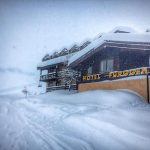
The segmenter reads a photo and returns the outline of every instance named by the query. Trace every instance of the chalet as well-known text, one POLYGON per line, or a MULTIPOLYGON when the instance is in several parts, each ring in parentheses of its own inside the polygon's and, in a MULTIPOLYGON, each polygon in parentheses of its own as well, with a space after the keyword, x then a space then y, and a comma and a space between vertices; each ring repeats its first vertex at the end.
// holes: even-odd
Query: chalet
POLYGON ((79 92, 90 90, 103 89, 127 89, 132 90, 136 92, 145 97, 145 99, 149 99, 149 91, 148 93, 149 80, 147 80, 147 74, 149 74, 150 58, 150 32, 138 33, 131 28, 125 27, 118 27, 107 33, 102 34, 92 41, 87 43, 83 46, 79 48, 72 52, 65 50, 65 56, 63 52, 55 57, 47 55, 43 60, 38 66, 38 68, 41 72, 40 77, 40 81, 47 82, 47 91, 61 87, 65 88, 70 85, 77 85, 79 92), (74 81, 71 81, 71 76, 73 77, 74 81), (46 71, 46 74, 42 74, 46 71))
POLYGON ((146 80, 141 83, 141 79, 133 83, 137 77, 133 81, 133 76, 139 76, 148 74, 149 70, 150 62, 150 34, 146 32, 142 34, 141 33, 137 33, 131 28, 120 27, 116 28, 110 32, 102 35, 93 41, 85 48, 81 51, 76 53, 75 55, 70 58, 68 64, 70 68, 75 70, 81 73, 81 76, 78 88, 79 91, 83 91, 99 89, 129 89, 137 92, 142 95, 147 99, 147 94, 145 94, 147 84, 146 80), (132 77, 132 81, 127 81, 126 77, 132 77), (123 79, 120 78, 125 78, 123 79))
POLYGON ((65 48, 59 52, 55 52, 51 55, 47 54, 43 57, 42 62, 38 64, 37 69, 40 70, 40 82, 45 82, 46 84, 46 90, 48 93, 48 91, 60 89, 65 88, 70 88, 71 85, 74 88, 76 88, 76 76, 77 74, 72 70, 68 69, 68 62, 71 57, 76 53, 79 51, 80 51, 90 44, 90 41, 86 41, 80 46, 75 45, 70 49, 69 50, 65 48))

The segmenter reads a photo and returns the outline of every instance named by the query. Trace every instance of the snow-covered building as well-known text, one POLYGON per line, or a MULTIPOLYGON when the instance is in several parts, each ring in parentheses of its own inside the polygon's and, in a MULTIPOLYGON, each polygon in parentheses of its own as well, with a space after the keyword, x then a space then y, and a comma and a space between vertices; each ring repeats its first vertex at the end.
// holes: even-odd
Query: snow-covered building
POLYGON ((147 53, 149 54, 150 46, 150 34, 145 32, 146 33, 140 34, 142 33, 136 33, 133 29, 129 28, 121 27, 119 27, 114 29, 110 32, 102 35, 98 38, 94 40, 85 48, 81 51, 76 53, 74 56, 69 59, 69 66, 72 68, 84 68, 80 65, 86 65, 86 71, 91 66, 93 70, 92 71, 93 73, 110 71, 114 70, 118 70, 127 69, 149 65, 149 57, 147 53), (132 58, 133 54, 135 56, 136 53, 136 57, 132 58), (108 58, 108 65, 107 61, 103 61, 108 58), (109 65, 107 69, 106 63, 108 66, 109 65), (145 57, 146 54, 147 60, 145 57), (142 57, 143 55, 144 59, 142 57))
POLYGON ((69 50, 65 48, 59 52, 55 52, 51 55, 47 54, 43 57, 42 62, 38 64, 37 69, 40 70, 40 82, 46 82, 46 91, 56 90, 57 89, 68 88, 71 86, 74 88, 76 88, 76 78, 73 76, 77 74, 72 70, 68 69, 68 62, 69 60, 74 54, 83 49, 90 44, 90 41, 85 41, 81 46, 77 46, 76 44, 72 46, 69 50))
MULTIPOLYGON (((126 77, 144 75, 148 73, 147 67, 150 66, 150 32, 140 33, 136 32, 134 29, 127 27, 117 27, 110 32, 101 34, 95 39, 91 42, 84 43, 83 45, 79 47, 75 44, 71 49, 71 53, 64 49, 65 55, 55 53, 55 57, 46 55, 42 63, 38 64, 38 68, 41 72, 40 81, 43 81, 47 83, 47 92, 50 89, 56 89, 60 87, 64 87, 69 86, 68 82, 64 81, 68 78, 65 77, 72 77, 77 78, 74 76, 74 72, 80 74, 80 77, 78 77, 78 90, 83 91, 101 88, 102 87, 96 84, 100 83, 105 80, 109 80, 110 81, 126 77), (47 70, 46 74, 42 74, 47 70)), ((127 85, 123 87, 118 84, 113 89, 118 88, 127 88, 127 85)), ((104 89, 112 89, 104 85, 102 88, 105 87, 104 89)), ((70 84, 76 84, 76 80, 70 84)), ((140 87, 138 90, 141 91, 140 87)), ((143 94, 139 92, 141 95, 143 94)), ((112 87, 112 85, 109 86, 112 87)))
MULTIPOLYGON (((130 89, 126 83, 122 83, 113 84, 106 86, 106 84, 101 85, 103 80, 111 82, 114 80, 131 76, 136 76, 145 75, 148 73, 150 64, 150 35, 148 32, 142 33, 138 33, 131 28, 123 27, 117 27, 110 32, 103 34, 99 37, 91 42, 88 46, 81 51, 76 53, 75 55, 70 58, 68 63, 70 68, 75 70, 81 73, 81 78, 79 86, 79 91, 83 91, 95 89, 110 89, 125 88, 130 89), (127 86, 122 87, 123 84, 127 86)), ((139 91, 141 91, 141 87, 139 85, 139 91)), ((143 96, 144 94, 139 93, 143 96)))

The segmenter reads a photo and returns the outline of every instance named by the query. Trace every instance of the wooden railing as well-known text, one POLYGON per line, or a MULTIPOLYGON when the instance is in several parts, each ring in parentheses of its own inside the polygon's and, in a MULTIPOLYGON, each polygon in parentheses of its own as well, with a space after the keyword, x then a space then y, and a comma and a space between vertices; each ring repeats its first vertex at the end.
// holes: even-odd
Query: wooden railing
POLYGON ((40 77, 40 81, 44 81, 56 78, 56 72, 51 72, 53 73, 49 73, 45 75, 41 75, 40 77))
POLYGON ((45 75, 41 75, 40 77, 40 81, 45 81, 58 78, 60 79, 63 78, 70 78, 74 76, 77 76, 78 74, 71 70, 65 69, 64 70, 56 72, 52 72, 45 75))

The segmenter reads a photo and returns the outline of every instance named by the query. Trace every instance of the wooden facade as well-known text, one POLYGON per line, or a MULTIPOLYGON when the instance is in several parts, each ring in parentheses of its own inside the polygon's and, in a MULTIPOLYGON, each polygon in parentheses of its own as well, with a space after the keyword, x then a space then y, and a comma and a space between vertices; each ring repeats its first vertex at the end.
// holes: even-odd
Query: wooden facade
POLYGON ((103 89, 107 90, 120 89, 126 89, 134 91, 141 95, 145 98, 148 103, 149 101, 149 86, 150 82, 148 77, 147 77, 150 71, 150 43, 132 42, 107 41, 101 45, 97 48, 88 52, 83 58, 83 56, 73 62, 70 66, 81 73, 81 76, 80 81, 78 87, 79 92, 90 90, 103 89), (132 79, 128 80, 124 79, 123 80, 119 80, 117 79, 128 77, 132 77, 135 76, 142 76, 142 79, 132 79), (110 65, 107 70, 107 62, 109 66, 110 65), (100 81, 104 81, 107 80, 107 82, 102 82, 100 81), (103 70, 104 66, 106 66, 105 69, 104 68, 103 70))
MULTIPOLYGON (((66 63, 61 63, 57 64, 54 65, 50 66, 49 66, 45 68, 40 69, 41 74, 40 77, 40 82, 45 82, 46 84, 46 91, 48 92, 54 90, 69 88, 69 87, 68 83, 67 85, 65 79, 68 79, 67 74, 70 72, 68 72, 66 63), (45 71, 48 73, 42 74, 42 72, 43 72, 45 71)), ((73 88, 76 88, 76 86, 75 82, 70 83, 72 84, 73 88)))
POLYGON ((59 52, 55 52, 51 55, 47 54, 43 57, 42 62, 37 68, 39 71, 40 69, 40 82, 45 82, 46 84, 46 90, 47 92, 52 90, 63 89, 69 88, 76 89, 76 78, 75 76, 77 75, 76 72, 70 69, 68 69, 68 59, 76 53, 80 51, 86 47, 92 42, 89 41, 87 41, 80 45, 81 46, 74 45, 69 49, 65 48, 63 49, 59 52))
MULTIPOLYGON (((108 34, 99 36, 97 39, 90 42, 86 42, 81 46, 74 46, 69 50, 65 49, 61 52, 54 57, 47 55, 44 57, 43 61, 47 61, 56 59, 60 57, 64 57, 72 53, 71 57, 67 57, 67 60, 59 62, 60 63, 56 62, 52 64, 50 63, 46 65, 42 66, 38 68, 41 72, 40 77, 40 81, 46 82, 47 86, 47 91, 51 91, 53 89, 69 88, 70 84, 77 86, 75 85, 79 85, 79 91, 82 91, 82 89, 91 89, 88 87, 92 87, 92 89, 96 89, 90 84, 96 85, 94 86, 99 87, 99 82, 106 80, 113 80, 127 77, 128 76, 145 75, 149 72, 144 72, 145 68, 149 68, 150 64, 150 36, 145 34, 133 34, 129 31, 126 31, 119 28, 108 34), (110 77, 112 72, 118 73, 115 78, 110 77), (46 69, 47 73, 43 75, 43 73, 46 69), (71 80, 71 77, 73 77, 74 81, 71 80), (141 70, 138 68, 144 68, 141 70), (70 83, 66 79, 71 81, 70 83), (130 70, 128 71, 125 70, 130 70)), ((115 87, 118 87, 115 82, 115 87)), ((126 89, 127 85, 124 84, 126 89)), ((124 87, 118 86, 122 88, 124 87)), ((113 87, 113 85, 110 86, 113 87)))
POLYGON ((95 74, 104 73, 112 71, 117 71, 126 70, 143 67, 149 67, 150 63, 150 43, 143 43, 123 42, 113 41, 109 42, 105 41, 107 42, 105 43, 90 53, 86 55, 84 59, 80 60, 80 59, 75 62, 69 66, 81 72, 81 76, 87 75, 90 74, 95 74), (112 60, 112 67, 107 70, 103 71, 102 70, 101 62, 105 60, 112 60), (89 74, 88 70, 91 66, 92 70, 89 74))

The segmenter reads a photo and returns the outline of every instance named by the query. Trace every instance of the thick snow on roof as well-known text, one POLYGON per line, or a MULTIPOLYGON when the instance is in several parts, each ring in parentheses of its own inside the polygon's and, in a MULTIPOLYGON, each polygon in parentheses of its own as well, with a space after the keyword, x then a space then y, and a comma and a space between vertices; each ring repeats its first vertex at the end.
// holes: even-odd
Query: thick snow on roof
POLYGON ((122 32, 135 33, 136 32, 133 28, 124 26, 120 26, 118 27, 117 27, 110 31, 109 33, 116 33, 117 31, 120 32, 118 31, 122 32))
POLYGON ((109 33, 103 36, 104 40, 112 40, 117 41, 132 42, 150 42, 150 35, 145 33, 144 34, 134 33, 116 33, 118 34, 113 33, 109 33))
POLYGON ((39 68, 52 65, 61 63, 65 62, 64 63, 68 61, 68 59, 74 54, 68 54, 70 55, 66 55, 55 58, 45 61, 42 62, 37 65, 38 69, 39 68))
POLYGON ((150 34, 145 34, 147 33, 142 34, 136 33, 105 33, 107 34, 103 34, 102 37, 99 38, 94 40, 94 41, 81 51, 77 52, 74 56, 69 59, 69 65, 75 61, 89 52, 94 49, 95 49, 107 41, 111 40, 112 41, 116 41, 131 42, 150 42, 150 34))
POLYGON ((103 37, 99 37, 101 38, 96 39, 90 44, 85 48, 82 50, 78 52, 73 56, 71 56, 73 57, 69 59, 69 63, 67 64, 70 64, 79 58, 87 53, 94 48, 96 48, 103 44, 104 42, 104 41, 103 37))
POLYGON ((98 47, 107 41, 112 40, 110 41, 115 41, 132 42, 150 42, 150 34, 146 33, 146 32, 142 34, 136 33, 135 30, 129 27, 125 27, 121 26, 122 27, 117 27, 113 29, 113 30, 108 33, 103 34, 96 39, 92 40, 94 41, 82 50, 74 54, 70 54, 68 55, 62 56, 52 59, 39 63, 37 67, 40 68, 40 67, 44 67, 60 63, 66 62, 67 62, 67 60, 69 65, 78 59, 82 57, 86 54, 92 50, 96 49, 98 47), (122 32, 129 32, 127 33, 120 33, 122 32))

